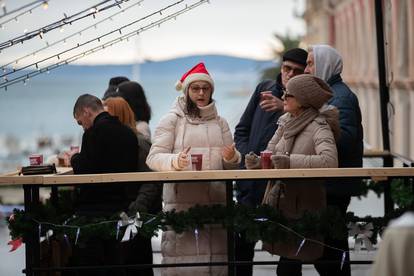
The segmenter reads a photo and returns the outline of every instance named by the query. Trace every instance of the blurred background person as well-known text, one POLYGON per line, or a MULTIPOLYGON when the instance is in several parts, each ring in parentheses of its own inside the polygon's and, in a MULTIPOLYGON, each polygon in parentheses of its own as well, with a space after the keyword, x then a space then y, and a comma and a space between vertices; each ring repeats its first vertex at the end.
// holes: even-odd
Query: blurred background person
POLYGON ((119 77, 114 77, 110 79, 108 87, 104 94, 104 95, 101 100, 105 100, 110 97, 114 97, 117 96, 117 92, 116 91, 119 85, 120 84, 126 81, 130 81, 129 80, 127 77, 121 76, 117 76, 119 77))
POLYGON ((118 86, 117 93, 128 102, 135 115, 136 127, 139 133, 143 134, 147 139, 151 140, 151 132, 149 126, 149 122, 151 118, 151 108, 147 100, 144 90, 140 84, 136 82, 131 81, 127 81, 122 83, 118 86))

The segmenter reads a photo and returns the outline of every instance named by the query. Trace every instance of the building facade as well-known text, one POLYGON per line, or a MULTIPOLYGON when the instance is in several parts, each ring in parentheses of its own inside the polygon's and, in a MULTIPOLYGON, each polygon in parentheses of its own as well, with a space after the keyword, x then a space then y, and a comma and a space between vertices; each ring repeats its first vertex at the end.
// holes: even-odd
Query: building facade
MULTIPOLYGON (((307 0, 305 11, 303 16, 307 26, 307 33, 303 41, 307 45, 323 43, 329 44, 338 49, 343 58, 344 64, 343 77, 347 83, 358 96, 363 114, 364 139, 368 148, 377 149, 382 149, 382 139, 380 115, 380 101, 378 83, 378 68, 375 14, 375 0, 307 0)), ((414 0, 383 0, 387 75, 387 79, 390 89, 390 104, 388 108, 391 147, 392 151, 414 159, 414 129, 414 0)))

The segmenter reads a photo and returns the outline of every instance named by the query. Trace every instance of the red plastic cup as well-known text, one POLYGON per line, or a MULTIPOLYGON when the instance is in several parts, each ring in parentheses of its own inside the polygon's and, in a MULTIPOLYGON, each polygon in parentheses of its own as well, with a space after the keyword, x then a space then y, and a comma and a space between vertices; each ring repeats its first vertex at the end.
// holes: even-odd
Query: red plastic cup
POLYGON ((191 154, 192 170, 195 171, 201 171, 202 169, 202 154, 191 154))
POLYGON ((43 164, 43 155, 39 154, 33 154, 29 156, 30 165, 39 165, 43 164))
POLYGON ((262 169, 271 169, 271 159, 272 151, 263 151, 260 153, 261 159, 261 165, 262 169))
POLYGON ((269 91, 263 91, 265 92, 261 92, 260 95, 260 102, 261 102, 267 98, 266 96, 269 95, 271 95, 271 92, 269 91))

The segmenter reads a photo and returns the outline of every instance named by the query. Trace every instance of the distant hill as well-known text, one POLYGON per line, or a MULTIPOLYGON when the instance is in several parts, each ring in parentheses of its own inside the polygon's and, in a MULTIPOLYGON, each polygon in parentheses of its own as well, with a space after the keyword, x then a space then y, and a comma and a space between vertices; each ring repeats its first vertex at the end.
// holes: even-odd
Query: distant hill
MULTIPOLYGON (((152 78, 159 78, 166 75, 176 78, 181 75, 197 63, 202 61, 206 64, 207 68, 210 72, 230 73, 256 73, 260 72, 264 69, 274 65, 273 61, 263 61, 251 59, 228 56, 220 55, 196 55, 192 56, 183 57, 162 61, 149 61, 139 64, 139 72, 142 79, 152 78)), ((132 75, 134 64, 128 65, 68 65, 52 71, 54 78, 66 77, 74 77, 85 78, 101 76, 109 76, 122 75, 131 77, 132 75)))

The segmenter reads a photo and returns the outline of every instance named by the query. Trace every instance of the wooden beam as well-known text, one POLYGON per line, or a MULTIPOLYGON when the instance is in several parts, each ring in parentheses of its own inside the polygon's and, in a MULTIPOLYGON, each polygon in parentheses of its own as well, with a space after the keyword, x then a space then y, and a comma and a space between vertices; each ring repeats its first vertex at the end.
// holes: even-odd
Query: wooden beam
POLYGON ((414 176, 414 168, 317 168, 312 169, 291 169, 279 170, 275 169, 265 170, 220 170, 198 171, 179 171, 157 172, 120 173, 104 174, 66 175, 49 175, 27 176, 0 176, 0 185, 42 184, 47 185, 78 184, 104 183, 119 182, 147 182, 158 181, 165 182, 186 181, 209 180, 217 181, 244 179, 278 179, 301 178, 324 178, 347 177, 360 177, 380 179, 386 177, 395 177, 414 176))

